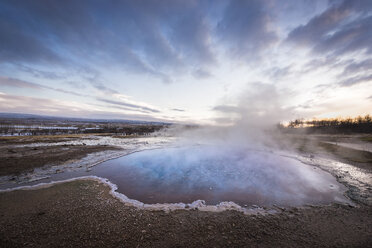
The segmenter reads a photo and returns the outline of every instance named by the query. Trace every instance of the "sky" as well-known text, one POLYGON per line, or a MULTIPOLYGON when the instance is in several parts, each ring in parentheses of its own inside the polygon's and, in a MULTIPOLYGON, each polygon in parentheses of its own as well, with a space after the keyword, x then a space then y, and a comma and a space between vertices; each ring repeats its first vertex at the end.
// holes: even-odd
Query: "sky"
POLYGON ((236 116, 236 109, 249 111, 253 109, 259 114, 270 106, 275 105, 275 111, 283 111, 288 114, 279 117, 283 119, 302 118, 327 118, 372 114, 372 0, 290 0, 286 1, 264 0, 218 0, 214 1, 178 0, 119 1, 109 0, 70 0, 28 1, 0 0, 0 112, 39 114, 57 116, 178 122, 189 123, 223 124, 231 122, 236 116))

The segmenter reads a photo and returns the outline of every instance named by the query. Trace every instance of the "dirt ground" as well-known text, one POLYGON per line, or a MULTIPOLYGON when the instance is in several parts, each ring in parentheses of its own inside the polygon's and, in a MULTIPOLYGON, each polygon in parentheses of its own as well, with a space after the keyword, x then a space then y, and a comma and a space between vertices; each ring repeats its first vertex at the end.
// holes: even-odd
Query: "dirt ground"
POLYGON ((14 147, 10 148, 7 146, 0 146, 0 176, 11 175, 18 175, 18 174, 31 171, 35 168, 51 165, 58 165, 69 161, 81 159, 87 155, 87 154, 101 151, 119 149, 111 146, 89 146, 77 145, 71 146, 63 145, 61 146, 53 146, 31 147, 14 147))
POLYGON ((369 135, 358 135, 360 136, 352 135, 305 135, 287 134, 274 137, 274 143, 279 144, 280 148, 286 150, 293 150, 307 156, 305 155, 319 156, 333 159, 340 162, 350 164, 360 168, 369 170, 372 169, 372 153, 367 151, 359 150, 354 149, 337 145, 337 142, 360 143, 364 144, 370 142, 371 136, 369 135), (336 144, 332 144, 327 142, 336 142, 336 144))
POLYGON ((363 206, 355 208, 349 206, 337 205, 322 207, 310 207, 306 209, 289 209, 279 214, 266 216, 253 216, 234 211, 228 211, 217 213, 194 210, 183 210, 167 213, 160 211, 139 210, 135 208, 126 206, 121 202, 109 194, 109 187, 98 182, 90 180, 81 180, 72 182, 55 185, 51 187, 37 190, 21 190, 0 194, 0 241, 1 247, 249 247, 253 246, 268 247, 372 247, 372 228, 371 207, 363 206))
POLYGON ((49 143, 65 141, 69 141, 78 139, 87 138, 92 135, 80 134, 65 134, 61 135, 48 135, 26 136, 1 136, 0 139, 0 145, 9 145, 24 144, 28 144, 41 142, 44 143, 49 143))
MULTIPOLYGON (((126 205, 110 195, 108 186, 94 180, 78 180, 72 182, 56 184, 47 188, 31 190, 20 190, 0 193, 0 247, 372 247, 372 207, 356 201, 356 207, 335 204, 328 206, 311 206, 304 208, 296 208, 284 209, 282 213, 271 215, 248 215, 235 211, 227 211, 218 213, 195 210, 179 210, 172 212, 142 210, 126 205)), ((29 148, 16 148, 5 145, 0 145, 0 175, 15 174, 52 163, 62 163, 68 160, 81 158, 89 153, 114 148, 107 146, 61 146, 29 148)), ((342 160, 354 162, 357 167, 371 170, 370 154, 366 153, 363 158, 358 151, 351 149, 346 152, 336 149, 312 146, 309 142, 304 142, 304 146, 297 145, 297 149, 303 149, 301 152, 330 155, 342 160)))

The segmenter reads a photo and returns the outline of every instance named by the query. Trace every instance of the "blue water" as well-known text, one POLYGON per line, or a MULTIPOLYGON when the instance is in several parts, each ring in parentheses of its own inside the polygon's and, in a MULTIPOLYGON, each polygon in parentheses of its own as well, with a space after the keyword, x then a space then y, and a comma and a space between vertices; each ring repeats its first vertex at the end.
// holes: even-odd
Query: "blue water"
POLYGON ((270 205, 274 204, 285 205, 297 205, 313 203, 328 203, 343 198, 342 191, 344 187, 338 183, 333 176, 314 167, 302 163, 295 159, 281 156, 271 153, 251 150, 229 149, 221 147, 205 147, 190 147, 161 149, 144 151, 107 161, 93 168, 91 174, 106 178, 118 185, 118 191, 133 199, 139 200, 145 203, 174 203, 181 202, 188 203, 200 199, 204 200, 209 204, 216 204, 223 201, 233 201, 242 205, 270 205))

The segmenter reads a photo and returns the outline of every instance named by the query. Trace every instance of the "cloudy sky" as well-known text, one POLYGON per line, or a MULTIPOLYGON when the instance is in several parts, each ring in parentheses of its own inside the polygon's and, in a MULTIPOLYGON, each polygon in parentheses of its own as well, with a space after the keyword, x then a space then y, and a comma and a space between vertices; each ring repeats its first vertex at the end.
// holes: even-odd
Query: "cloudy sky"
POLYGON ((294 117, 320 117, 353 116, 372 112, 372 1, 303 0, 191 1, 178 0, 140 1, 79 1, 71 0, 27 1, 1 0, 0 5, 0 112, 26 113, 61 116, 100 118, 113 118, 208 123, 226 121, 226 113, 231 114, 240 106, 255 106, 258 111, 273 103, 283 109, 290 110, 294 117))

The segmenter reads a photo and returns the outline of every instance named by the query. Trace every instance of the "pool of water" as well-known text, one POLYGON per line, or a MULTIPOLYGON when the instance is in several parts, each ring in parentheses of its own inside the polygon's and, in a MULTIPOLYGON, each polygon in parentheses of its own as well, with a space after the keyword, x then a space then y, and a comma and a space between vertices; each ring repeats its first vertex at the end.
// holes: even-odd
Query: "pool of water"
POLYGON ((325 204, 337 201, 342 202, 346 200, 343 194, 347 188, 338 183, 332 175, 323 171, 316 167, 305 164, 296 159, 269 152, 238 148, 230 148, 211 146, 189 146, 191 147, 157 149, 138 152, 125 156, 107 161, 93 167, 91 171, 84 170, 54 174, 50 178, 39 182, 53 181, 82 176, 93 175, 107 179, 118 186, 117 191, 131 198, 148 204, 157 203, 190 203, 196 200, 204 200, 208 204, 217 204, 224 201, 232 201, 242 206, 249 206, 253 205, 268 206, 275 204, 283 206, 296 206, 306 204, 325 204))
POLYGON ((250 150, 226 150, 215 147, 186 147, 184 148, 173 148, 144 151, 107 161, 93 168, 91 174, 108 179, 118 186, 118 191, 133 199, 146 203, 176 203, 180 202, 189 203, 199 199, 205 200, 207 204, 216 204, 223 201, 232 201, 241 205, 270 205, 274 204, 285 205, 298 205, 316 203, 329 203, 342 199, 345 187, 337 182, 333 176, 317 168, 302 163, 296 159, 285 157, 272 153, 250 150))

